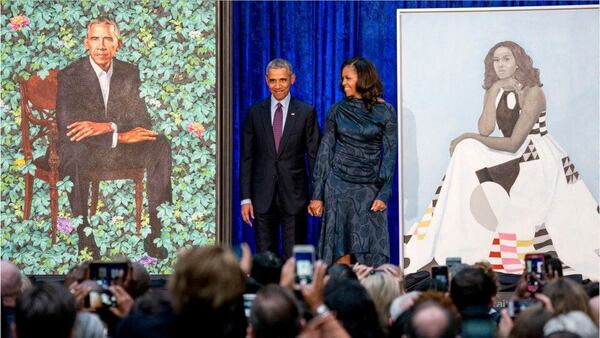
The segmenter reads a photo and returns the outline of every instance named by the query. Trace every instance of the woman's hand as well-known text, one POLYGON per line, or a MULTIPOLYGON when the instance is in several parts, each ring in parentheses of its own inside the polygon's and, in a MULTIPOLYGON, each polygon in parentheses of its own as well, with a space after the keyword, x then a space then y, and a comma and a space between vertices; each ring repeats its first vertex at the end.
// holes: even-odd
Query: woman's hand
POLYGON ((319 217, 321 217, 323 213, 323 201, 319 200, 311 200, 309 205, 308 207, 308 211, 309 215, 319 217))
POLYGON ((476 133, 463 133, 463 134, 451 141, 450 147, 449 149, 451 157, 453 153, 456 146, 463 140, 469 138, 475 138, 476 133))
POLYGON ((386 203, 381 200, 376 199, 373 203, 371 207, 371 211, 377 212, 381 212, 385 210, 387 208, 386 203))
POLYGON ((504 79, 501 79, 495 82, 493 86, 494 86, 499 89, 500 88, 504 89, 506 91, 515 91, 518 93, 517 94, 521 95, 524 89, 524 86, 519 81, 512 77, 504 79))

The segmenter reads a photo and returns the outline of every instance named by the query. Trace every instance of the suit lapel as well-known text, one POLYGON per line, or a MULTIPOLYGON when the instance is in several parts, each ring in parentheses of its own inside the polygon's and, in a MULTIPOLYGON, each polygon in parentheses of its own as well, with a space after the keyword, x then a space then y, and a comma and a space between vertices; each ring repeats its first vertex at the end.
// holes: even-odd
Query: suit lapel
POLYGON ((279 150, 278 154, 281 154, 286 145, 288 139, 295 128, 296 123, 298 118, 297 117, 297 113, 295 101, 293 98, 291 98, 286 117, 283 133, 280 142, 279 150))
POLYGON ((270 103, 271 101, 270 97, 263 101, 260 111, 261 111, 260 118, 262 128, 265 136, 268 141, 269 146, 269 150, 274 157, 277 155, 275 150, 275 146, 271 121, 271 107, 270 103))
POLYGON ((124 76, 123 72, 117 60, 113 59, 113 73, 111 77, 109 92, 109 95, 107 103, 107 116, 114 119, 118 117, 112 116, 115 112, 115 100, 119 97, 118 92, 119 88, 123 88, 124 76))
POLYGON ((100 107, 101 111, 95 112, 101 116, 105 116, 104 111, 105 108, 101 90, 98 78, 95 72, 90 63, 89 58, 86 58, 83 63, 83 70, 81 76, 82 81, 81 86, 83 88, 89 88, 90 93, 88 97, 93 100, 93 107, 100 107))

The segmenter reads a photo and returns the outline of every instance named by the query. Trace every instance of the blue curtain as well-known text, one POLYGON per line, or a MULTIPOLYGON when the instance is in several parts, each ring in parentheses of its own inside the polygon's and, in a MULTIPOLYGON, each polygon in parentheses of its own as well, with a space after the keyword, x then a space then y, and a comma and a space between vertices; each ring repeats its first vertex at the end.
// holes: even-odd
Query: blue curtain
MULTIPOLYGON (((243 123, 250 105, 269 96, 264 77, 266 64, 273 58, 279 57, 290 60, 298 77, 291 91, 294 96, 315 106, 318 114, 319 125, 323 128, 326 115, 330 106, 343 97, 339 87, 340 66, 345 59, 362 55, 374 63, 384 83, 384 99, 396 107, 397 101, 396 62, 396 8, 496 7, 507 6, 538 6, 599 3, 595 1, 584 2, 576 1, 380 1, 317 2, 267 1, 263 2, 243 1, 233 3, 232 23, 233 27, 233 168, 232 235, 233 243, 248 242, 254 247, 254 230, 243 223, 240 216, 239 177, 240 136, 243 123)), ((399 255, 399 214, 396 170, 393 194, 388 203, 388 211, 391 261, 398 265, 399 255)), ((318 219, 309 219, 309 243, 317 244, 320 223, 318 219)))

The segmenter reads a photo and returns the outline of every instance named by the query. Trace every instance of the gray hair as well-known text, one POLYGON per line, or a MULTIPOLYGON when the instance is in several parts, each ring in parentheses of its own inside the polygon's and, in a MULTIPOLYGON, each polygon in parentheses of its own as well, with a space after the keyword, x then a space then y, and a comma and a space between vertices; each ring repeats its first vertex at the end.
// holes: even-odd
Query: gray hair
POLYGON ((87 26, 87 28, 88 32, 89 32, 92 26, 98 24, 107 24, 114 27, 114 33, 118 40, 119 38, 120 40, 120 31, 116 23, 112 20, 104 17, 102 17, 95 19, 91 20, 87 26))
POLYGON ((294 74, 292 66, 287 60, 281 58, 277 58, 272 60, 267 64, 266 71, 267 74, 270 69, 277 69, 286 68, 291 76, 292 75, 294 74))

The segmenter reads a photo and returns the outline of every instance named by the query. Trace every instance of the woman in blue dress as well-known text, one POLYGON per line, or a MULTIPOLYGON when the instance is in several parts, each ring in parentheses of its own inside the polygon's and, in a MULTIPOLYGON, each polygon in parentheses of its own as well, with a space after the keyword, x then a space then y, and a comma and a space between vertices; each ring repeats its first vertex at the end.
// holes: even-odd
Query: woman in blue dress
POLYGON ((374 266, 389 262, 389 243, 386 208, 392 189, 392 183, 397 152, 397 119, 394 107, 382 100, 383 86, 374 66, 370 61, 364 58, 354 58, 343 62, 341 74, 341 86, 346 98, 331 107, 328 113, 325 131, 318 153, 313 176, 313 186, 314 190, 309 207, 309 214, 316 216, 323 216, 323 223, 320 234, 318 253, 321 259, 330 264, 347 255, 353 255, 359 263, 374 266))

